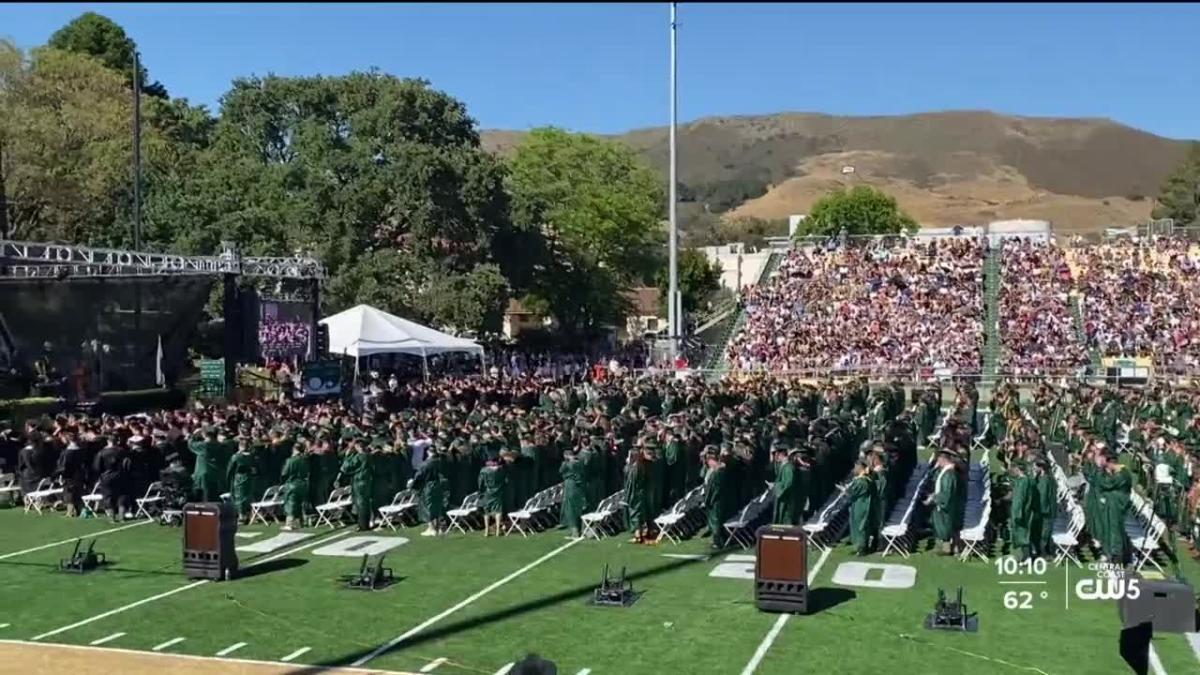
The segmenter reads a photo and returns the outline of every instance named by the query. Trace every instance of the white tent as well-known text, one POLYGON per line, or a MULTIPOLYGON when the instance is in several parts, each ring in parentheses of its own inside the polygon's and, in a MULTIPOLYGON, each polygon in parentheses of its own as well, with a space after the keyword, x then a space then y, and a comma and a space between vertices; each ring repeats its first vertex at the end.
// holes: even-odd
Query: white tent
POLYGON ((401 318, 366 305, 360 305, 321 320, 329 329, 329 354, 361 357, 375 354, 396 353, 416 355, 424 357, 447 352, 464 352, 477 354, 483 359, 483 348, 474 341, 455 337, 401 318))

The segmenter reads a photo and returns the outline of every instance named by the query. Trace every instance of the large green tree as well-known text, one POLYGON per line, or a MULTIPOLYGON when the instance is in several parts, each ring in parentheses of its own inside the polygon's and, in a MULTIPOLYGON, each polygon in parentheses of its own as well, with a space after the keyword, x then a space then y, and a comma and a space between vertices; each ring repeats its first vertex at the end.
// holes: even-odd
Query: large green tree
POLYGON ((1166 180, 1163 185, 1152 213, 1153 218, 1172 218, 1177 226, 1185 226, 1197 223, 1200 215, 1200 142, 1194 142, 1190 144, 1188 152, 1183 161, 1166 180))
POLYGON ((0 190, 5 204, 9 237, 87 243, 106 243, 129 199, 131 138, 128 123, 132 104, 120 76, 89 57, 50 48, 37 48, 28 58, 10 43, 0 43, 0 190))
MULTIPOLYGON (((49 40, 49 46, 61 50, 90 55, 107 67, 122 74, 126 81, 131 84, 133 77, 134 54, 136 50, 136 44, 126 33, 122 27, 110 19, 94 12, 86 12, 56 31, 49 40)), ((149 82, 147 71, 143 64, 138 64, 143 94, 158 98, 167 98, 166 88, 159 82, 149 82)))
POLYGON ((537 257, 540 273, 533 293, 544 301, 568 333, 587 334, 619 321, 626 308, 619 291, 652 278, 661 258, 663 187, 654 172, 628 147, 590 135, 569 133, 556 128, 540 128, 527 135, 511 159, 508 186, 512 196, 513 218, 519 232, 542 232, 545 238, 545 248, 528 252, 537 257))
POLYGON ((466 330, 496 330, 510 291, 521 287, 531 276, 528 259, 510 254, 527 235, 510 227, 503 164, 480 148, 476 126, 461 103, 420 80, 405 80, 373 71, 340 77, 252 78, 237 80, 222 101, 222 115, 194 175, 157 200, 165 212, 155 212, 156 223, 175 213, 179 247, 205 253, 227 239, 252 252, 305 250, 323 259, 331 275, 328 297, 334 309, 366 301, 411 318, 466 330))
MULTIPOLYGON (((683 249, 678 255, 678 285, 684 310, 688 312, 694 311, 705 298, 720 288, 721 269, 719 265, 710 261, 701 251, 693 249, 683 249)), ((665 299, 669 290, 669 269, 664 266, 658 273, 656 281, 665 299)), ((664 302, 664 311, 668 303, 664 302)))
POLYGON ((860 185, 848 190, 838 190, 823 197, 815 203, 807 218, 797 230, 797 235, 817 235, 826 236, 837 235, 844 229, 848 235, 871 234, 896 234, 916 231, 918 226, 914 219, 900 209, 894 197, 870 186, 860 185))

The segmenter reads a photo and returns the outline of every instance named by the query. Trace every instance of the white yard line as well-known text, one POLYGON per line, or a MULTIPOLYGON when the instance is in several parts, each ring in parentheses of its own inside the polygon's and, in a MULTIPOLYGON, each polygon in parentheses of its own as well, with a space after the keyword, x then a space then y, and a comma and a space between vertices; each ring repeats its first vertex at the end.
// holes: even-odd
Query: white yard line
POLYGON ((125 635, 125 632, 118 632, 107 636, 93 641, 89 643, 92 646, 98 646, 117 639, 125 635))
MULTIPOLYGON (((200 580, 189 584, 161 593, 59 628, 47 632, 31 638, 35 642, 109 617, 146 604, 210 583, 210 580, 200 580)), ((318 538, 314 541, 281 552, 277 554, 256 560, 247 565, 246 569, 263 563, 270 562, 349 534, 352 530, 347 530, 325 538, 318 538)))
POLYGON ((516 663, 508 663, 495 672, 494 675, 506 675, 512 670, 516 663))
POLYGON ((311 650, 311 647, 303 647, 281 658, 281 662, 290 662, 308 652, 311 650))
POLYGON ((216 656, 222 657, 234 652, 242 648, 248 644, 244 642, 238 642, 223 649, 217 652, 216 656))
POLYGON ((8 628, 11 624, 7 623, 2 623, 4 624, 0 624, 0 629, 8 628))
POLYGON ((51 548, 71 543, 80 539, 94 538, 103 535, 117 532, 153 522, 153 520, 145 519, 129 524, 90 534, 86 534, 55 542, 19 551, 4 554, 0 556, 0 560, 4 560, 10 558, 51 548))
POLYGON ((359 667, 407 640, 436 623, 470 605, 479 599, 513 580, 584 540, 575 539, 559 547, 512 573, 488 586, 448 609, 425 621, 401 635, 393 639, 352 663, 351 667, 359 667))
POLYGON ((181 642, 185 640, 185 637, 176 637, 153 647, 152 651, 158 652, 181 642))
POLYGON ((1150 669, 1155 675, 1168 675, 1152 643, 1150 644, 1148 653, 1150 669))
POLYGON ((1190 632, 1192 633, 1185 633, 1185 636, 1190 645, 1197 660, 1200 661, 1200 633, 1190 632))
POLYGON ((591 669, 589 668, 585 668, 581 670, 575 675, 590 675, 591 671, 591 669))
POLYGON ((436 669, 448 660, 446 657, 440 657, 418 669, 420 673, 429 673, 436 669))
MULTIPOLYGON (((61 643, 38 643, 22 640, 0 640, 0 646, 11 645, 59 650, 64 649, 88 651, 105 653, 126 654, 141 657, 159 657, 166 660, 177 659, 205 662, 211 665, 214 661, 235 664, 289 666, 294 669, 296 665, 278 661, 258 660, 252 659, 193 655, 189 654, 154 652, 105 646, 92 646, 61 643)), ((404 675, 416 675, 408 672, 373 669, 369 670, 345 667, 339 667, 337 670, 364 675, 383 675, 387 674, 404 675)))
MULTIPOLYGON (((788 614, 781 614, 760 644, 749 662, 740 675, 752 675, 763 659, 785 625, 792 615, 788 614)), ((822 554, 808 575, 808 583, 810 587, 833 548, 828 548, 822 554)))

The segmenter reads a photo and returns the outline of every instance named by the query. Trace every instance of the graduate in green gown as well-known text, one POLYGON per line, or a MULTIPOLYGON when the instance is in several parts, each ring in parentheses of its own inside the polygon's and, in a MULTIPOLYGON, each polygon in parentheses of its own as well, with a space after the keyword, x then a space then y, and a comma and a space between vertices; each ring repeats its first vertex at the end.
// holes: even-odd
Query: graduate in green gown
POLYGON ((1035 473, 1038 512, 1040 528, 1037 537, 1030 541, 1034 549, 1034 555, 1043 556, 1052 556, 1055 550, 1053 544, 1053 530, 1058 511, 1058 504, 1057 483, 1049 463, 1045 457, 1040 457, 1036 460, 1035 473))
POLYGON ((1128 562, 1128 543, 1124 523, 1130 507, 1130 493, 1133 483, 1132 477, 1127 467, 1119 463, 1114 455, 1103 453, 1097 461, 1101 463, 1101 471, 1098 476, 1099 498, 1104 521, 1103 536, 1101 541, 1105 555, 1109 562, 1124 564, 1128 562))
POLYGON ((630 543, 642 543, 646 541, 649 519, 647 491, 647 473, 644 455, 636 448, 629 452, 625 469, 624 484, 624 496, 626 507, 626 521, 627 527, 633 535, 630 543))
POLYGON ((195 455, 195 463, 192 475, 192 480, 196 496, 201 502, 218 502, 222 493, 222 473, 226 466, 220 463, 221 449, 217 439, 216 429, 208 428, 194 435, 188 446, 190 452, 195 455))
POLYGON ((493 522, 495 527, 495 536, 502 536, 503 532, 502 524, 505 512, 505 484, 507 477, 506 469, 500 463, 498 457, 490 456, 485 461, 484 467, 480 470, 478 478, 478 488, 481 494, 480 504, 484 517, 484 536, 490 536, 493 522))
POLYGON ((356 518, 358 531, 370 530, 374 509, 374 462, 362 441, 354 439, 348 449, 346 457, 342 460, 341 471, 344 480, 349 480, 351 485, 352 505, 356 518))
POLYGON ((955 552, 957 536, 961 528, 965 502, 965 496, 955 462, 955 454, 944 449, 938 453, 934 492, 926 502, 934 507, 931 519, 935 538, 941 543, 940 555, 951 555, 955 552))
POLYGON ((875 534, 874 527, 874 500, 875 492, 870 476, 870 471, 865 462, 857 462, 854 468, 854 477, 847 488, 847 495, 850 500, 850 521, 849 526, 851 543, 856 555, 862 556, 870 553, 870 546, 875 534))
POLYGON ((562 523, 571 532, 571 536, 577 538, 581 536, 582 530, 582 518, 586 502, 586 493, 588 478, 588 468, 584 462, 579 460, 574 453, 568 453, 565 458, 560 468, 560 474, 563 480, 562 523))
POLYGON ((441 454, 435 446, 430 446, 425 463, 419 468, 409 487, 420 490, 422 497, 422 505, 428 519, 428 528, 422 532, 422 536, 434 536, 444 531, 444 519, 447 508, 447 483, 443 469, 443 461, 441 454))
POLYGON ((775 472, 772 490, 775 499, 772 523, 780 525, 796 525, 798 517, 796 510, 795 491, 797 487, 795 483, 795 466, 788 455, 788 448, 782 445, 776 445, 773 451, 775 472))
POLYGON ((248 439, 242 439, 238 444, 238 450, 230 459, 227 469, 227 480, 231 488, 233 503, 239 515, 239 521, 243 524, 247 523, 250 515, 254 484, 257 469, 254 457, 250 454, 250 445, 248 439))
POLYGON ((704 478, 704 502, 707 518, 707 526, 712 538, 711 548, 718 550, 724 548, 727 538, 724 524, 736 508, 736 489, 730 483, 730 474, 727 469, 726 462, 736 461, 729 453, 718 454, 714 447, 705 451, 706 472, 704 478))
POLYGON ((1034 530, 1037 511, 1037 497, 1035 480, 1031 470, 1022 460, 1012 461, 1010 468, 1011 499, 1010 514, 1010 551, 1020 562, 1029 558, 1031 546, 1031 537, 1034 530))
POLYGON ((303 521, 304 509, 309 489, 309 468, 306 453, 306 444, 298 442, 293 445, 292 456, 287 459, 282 467, 280 475, 284 493, 284 509, 285 519, 284 530, 293 530, 303 521))

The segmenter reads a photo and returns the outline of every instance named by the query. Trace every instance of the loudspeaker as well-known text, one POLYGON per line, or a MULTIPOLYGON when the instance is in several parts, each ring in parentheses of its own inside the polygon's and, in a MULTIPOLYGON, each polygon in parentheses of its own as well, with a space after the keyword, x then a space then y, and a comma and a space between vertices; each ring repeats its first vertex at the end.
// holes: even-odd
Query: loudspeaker
POLYGON ((756 533, 755 600, 756 606, 763 611, 806 613, 808 608, 807 549, 806 534, 802 527, 768 525, 758 529, 756 533))
POLYGON ((1135 599, 1129 599, 1127 595, 1119 601, 1119 610, 1122 622, 1126 628, 1146 622, 1152 623, 1154 633, 1181 633, 1194 632, 1196 628, 1196 604, 1194 592, 1191 586, 1183 582, 1170 580, 1151 580, 1139 577, 1138 582, 1139 596, 1135 599))
POLYGON ((237 513, 231 504, 219 502, 215 503, 188 503, 183 508, 183 567, 186 577, 196 579, 229 580, 236 576, 238 569, 238 561, 235 549, 235 536, 238 524, 237 513))

